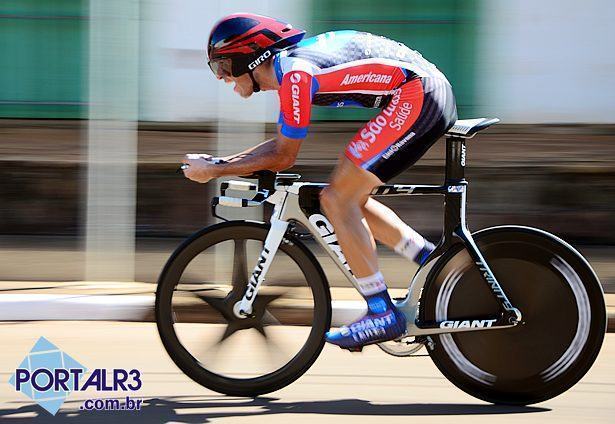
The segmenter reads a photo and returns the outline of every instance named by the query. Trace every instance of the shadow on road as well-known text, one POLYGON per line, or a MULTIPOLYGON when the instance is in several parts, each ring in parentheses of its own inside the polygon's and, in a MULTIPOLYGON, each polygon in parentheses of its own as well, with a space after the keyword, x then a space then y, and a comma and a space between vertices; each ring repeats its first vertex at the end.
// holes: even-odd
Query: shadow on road
POLYGON ((170 397, 146 399, 140 411, 79 411, 80 402, 69 402, 55 416, 51 416, 41 408, 34 404, 12 409, 8 408, 0 410, 0 418, 10 419, 12 423, 30 422, 51 423, 64 422, 85 423, 106 422, 121 423, 125 422, 133 424, 162 422, 195 423, 206 423, 212 419, 226 417, 253 417, 280 414, 316 414, 339 415, 376 416, 482 415, 532 413, 549 411, 549 409, 540 407, 506 406, 483 404, 454 404, 444 403, 422 404, 373 404, 368 401, 355 399, 320 401, 283 402, 275 398, 264 398, 246 399, 215 396, 202 396, 198 397, 170 397), (32 412, 37 415, 33 419, 32 412), (210 414, 207 409, 213 409, 210 414))

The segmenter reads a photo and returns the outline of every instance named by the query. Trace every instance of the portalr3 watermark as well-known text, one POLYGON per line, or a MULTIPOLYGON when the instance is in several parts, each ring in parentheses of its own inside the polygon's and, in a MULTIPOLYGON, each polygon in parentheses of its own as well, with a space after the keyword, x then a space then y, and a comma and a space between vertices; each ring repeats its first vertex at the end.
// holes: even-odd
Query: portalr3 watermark
MULTIPOLYGON (((96 368, 87 376, 88 369, 44 337, 40 337, 9 379, 9 383, 19 392, 30 398, 54 416, 71 393, 76 392, 94 391, 99 392, 136 392, 142 387, 141 372, 136 369, 114 369, 96 368)), ((90 411, 112 410, 117 411, 136 411, 141 409, 143 399, 135 399, 129 396, 122 398, 93 398, 85 400, 79 410, 90 411)))

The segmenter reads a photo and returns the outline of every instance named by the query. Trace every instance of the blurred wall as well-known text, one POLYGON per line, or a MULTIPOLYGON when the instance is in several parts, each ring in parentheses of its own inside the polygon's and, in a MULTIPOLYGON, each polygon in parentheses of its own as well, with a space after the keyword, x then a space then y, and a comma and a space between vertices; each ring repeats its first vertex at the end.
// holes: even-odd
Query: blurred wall
POLYGON ((142 8, 142 57, 141 119, 149 121, 211 121, 220 118, 252 122, 275 121, 278 115, 277 96, 273 93, 262 93, 246 101, 233 92, 232 85, 226 85, 216 80, 207 65, 205 48, 211 28, 219 18, 230 13, 246 11, 273 16, 292 23, 298 27, 304 27, 309 22, 308 1, 258 0, 238 0, 219 2, 196 0, 166 1, 145 1, 142 8))
POLYGON ((85 84, 87 73, 87 53, 88 0, 1 0, 0 5, 0 117, 43 118, 85 118, 84 108, 87 103, 87 88, 85 84))
MULTIPOLYGON (((264 93, 247 101, 235 95, 231 87, 217 82, 206 67, 204 47, 211 27, 220 16, 237 11, 250 11, 279 17, 308 30, 308 36, 331 29, 356 28, 396 38, 419 50, 447 74, 456 91, 462 117, 477 114, 495 115, 510 123, 615 123, 615 97, 612 93, 612 76, 615 70, 615 49, 611 46, 615 36, 615 2, 611 0, 514 0, 439 0, 435 2, 415 0, 392 0, 385 3, 368 0, 238 0, 216 1, 188 0, 140 0, 140 119, 150 121, 216 121, 221 118, 258 122, 273 122, 277 117, 277 99, 274 93, 264 93)), ((84 0, 5 0, 0 3, 0 67, 0 117, 27 118, 82 118, 87 104, 87 60, 88 2, 84 0)), ((371 111, 319 111, 314 114, 316 119, 365 119, 371 111)))
POLYGON ((615 101, 613 77, 615 73, 615 49, 612 44, 615 39, 615 2, 611 0, 514 0, 482 0, 483 12, 478 39, 479 45, 477 61, 481 83, 477 84, 479 109, 482 114, 497 116, 509 123, 615 123, 615 101))
MULTIPOLYGON (((213 222, 207 205, 216 185, 197 185, 174 172, 183 153, 198 151, 226 154, 274 135, 275 126, 262 124, 275 119, 278 107, 275 93, 263 93, 248 100, 239 98, 230 87, 215 80, 205 62, 204 44, 216 18, 235 11, 253 11, 280 17, 308 30, 309 34, 342 27, 364 29, 403 40, 441 67, 453 82, 465 114, 483 113, 521 124, 498 125, 468 143, 471 187, 469 215, 472 229, 503 223, 540 226, 576 242, 615 243, 615 186, 615 135, 613 95, 613 23, 615 2, 597 0, 575 3, 568 1, 440 0, 436 1, 396 0, 386 3, 363 0, 257 1, 235 0, 140 0, 139 79, 140 119, 154 122, 139 122, 137 182, 136 233, 140 238, 156 236, 183 236, 213 222), (533 122, 607 123, 611 125, 527 125, 533 122)), ((53 119, 0 119, 0 245, 0 278, 83 279, 82 243, 85 202, 83 172, 88 167, 84 138, 87 121, 54 119, 86 117, 89 13, 86 0, 3 0, 0 9, 0 117, 53 119)), ((362 122, 314 122, 294 170, 303 174, 306 180, 326 180, 347 140, 362 122)), ((395 209, 403 219, 435 239, 441 226, 441 199, 427 197, 416 200, 394 199, 395 209)), ((415 166, 400 176, 395 182, 433 183, 441 180, 443 149, 441 141, 415 166)), ((156 274, 171 247, 168 243, 154 265, 137 257, 137 267, 156 274)), ((314 115, 327 119, 344 113, 340 109, 314 115)))
MULTIPOLYGON (((206 121, 238 116, 245 120, 274 122, 277 116, 277 100, 274 94, 265 93, 247 101, 236 96, 231 87, 217 82, 205 66, 203 46, 211 27, 220 16, 236 11, 251 11, 279 17, 308 30, 308 36, 328 30, 356 28, 396 38, 419 50, 446 73, 456 89, 462 118, 477 114, 495 115, 510 123, 615 123, 615 98, 612 94, 611 78, 615 67, 615 51, 610 44, 615 37, 615 3, 611 0, 543 0, 539 2, 528 0, 444 0, 436 2, 395 1, 385 4, 369 1, 327 0, 307 0, 288 2, 277 0, 209 2, 184 0, 178 3, 168 1, 144 2, 143 54, 142 119, 161 121, 206 121)), ((365 119, 371 111, 331 110, 316 108, 315 119, 365 119)))

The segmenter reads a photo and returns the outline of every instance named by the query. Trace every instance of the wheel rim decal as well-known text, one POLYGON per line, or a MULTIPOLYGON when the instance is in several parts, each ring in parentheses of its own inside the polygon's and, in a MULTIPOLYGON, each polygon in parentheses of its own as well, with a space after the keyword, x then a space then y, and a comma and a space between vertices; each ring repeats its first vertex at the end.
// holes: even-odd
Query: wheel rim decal
POLYGON ((548 368, 541 372, 541 376, 545 382, 552 380, 564 372, 577 358, 580 354, 588 338, 591 318, 591 311, 588 297, 579 278, 570 265, 557 256, 550 261, 554 268, 558 270, 563 276, 570 286, 574 294, 579 315, 578 318, 577 330, 572 342, 564 354, 548 368))

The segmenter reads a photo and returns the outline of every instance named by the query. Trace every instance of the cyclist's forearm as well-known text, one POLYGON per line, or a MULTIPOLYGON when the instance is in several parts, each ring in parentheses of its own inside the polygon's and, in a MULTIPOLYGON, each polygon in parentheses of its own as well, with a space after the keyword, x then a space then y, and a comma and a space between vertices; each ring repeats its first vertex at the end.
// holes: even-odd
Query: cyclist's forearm
POLYGON ((237 154, 222 158, 228 162, 216 165, 216 174, 219 176, 228 176, 247 175, 257 171, 264 170, 280 171, 293 165, 287 159, 282 156, 276 147, 274 138, 237 154))
POLYGON ((275 139, 274 138, 265 141, 255 146, 253 146, 241 152, 220 158, 227 162, 233 162, 246 157, 265 152, 272 150, 272 146, 274 148, 275 139))

